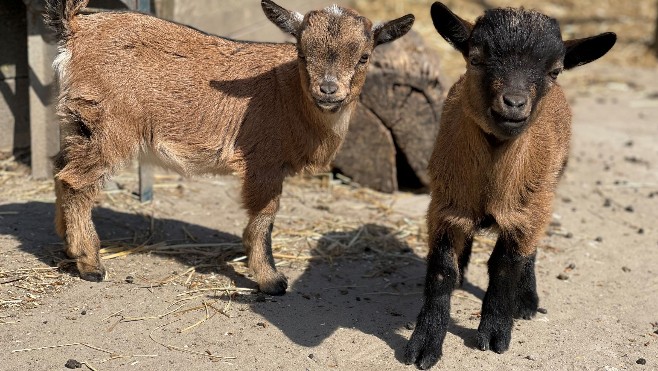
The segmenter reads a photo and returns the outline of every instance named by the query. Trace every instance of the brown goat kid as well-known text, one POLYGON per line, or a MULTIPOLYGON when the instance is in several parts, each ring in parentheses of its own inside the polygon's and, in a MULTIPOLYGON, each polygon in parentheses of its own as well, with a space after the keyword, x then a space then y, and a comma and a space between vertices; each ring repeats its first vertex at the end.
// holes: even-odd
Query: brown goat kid
POLYGON ((56 231, 66 241, 66 253, 76 260, 81 278, 92 281, 102 281, 106 274, 99 256, 99 239, 91 219, 91 210, 104 181, 119 167, 137 155, 187 175, 207 173, 218 174, 237 173, 242 179, 242 200, 250 218, 242 239, 260 291, 275 295, 285 294, 287 279, 275 269, 271 248, 271 233, 285 177, 304 171, 323 169, 330 163, 346 135, 349 121, 364 82, 371 52, 377 45, 392 41, 406 34, 415 20, 411 14, 373 27, 370 21, 351 10, 333 6, 304 15, 286 10, 269 0, 262 0, 261 5, 268 19, 296 38, 296 44, 282 44, 239 42, 205 34, 190 28, 143 14, 128 12, 112 12, 84 15, 77 14, 89 0, 49 0, 46 20, 59 36, 59 54, 54 63, 60 86, 58 113, 61 117, 62 149, 55 159, 56 205, 56 231))
POLYGON ((509 348, 514 317, 529 319, 535 315, 538 307, 534 267, 537 244, 550 220, 555 188, 566 164, 569 150, 571 115, 568 103, 556 79, 560 72, 598 59, 610 50, 616 41, 615 33, 607 33, 584 39, 563 41, 557 21, 537 12, 510 8, 489 10, 473 24, 461 19, 440 3, 433 3, 431 14, 436 30, 464 56, 468 64, 466 72, 450 90, 445 103, 438 134, 429 167, 431 179, 431 200, 428 212, 429 253, 423 306, 417 319, 417 324, 405 351, 404 361, 425 370, 435 364, 441 356, 443 343, 450 320, 450 296, 453 289, 462 282, 470 254, 474 233, 479 229, 492 227, 498 231, 498 238, 488 264, 489 286, 483 301, 477 340, 479 348, 502 353, 509 348))

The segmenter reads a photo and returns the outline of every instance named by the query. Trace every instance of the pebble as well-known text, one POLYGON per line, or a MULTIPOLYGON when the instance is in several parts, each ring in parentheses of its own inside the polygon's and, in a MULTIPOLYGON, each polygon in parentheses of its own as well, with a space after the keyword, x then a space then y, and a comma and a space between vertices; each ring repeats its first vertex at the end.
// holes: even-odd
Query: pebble
POLYGON ((134 277, 129 275, 125 278, 125 282, 131 284, 134 282, 134 277))
POLYGON ((524 358, 532 361, 536 361, 536 357, 532 355, 528 355, 524 358))
POLYGON ((316 356, 312 353, 308 355, 309 360, 310 359, 314 359, 315 357, 316 356))
POLYGON ((634 212, 634 207, 631 205, 629 205, 625 207, 624 210, 631 213, 634 212))
POLYGON ((267 327, 267 324, 263 322, 258 322, 256 325, 260 327, 265 328, 267 327))
POLYGON ((557 279, 562 280, 568 280, 569 278, 569 276, 563 273, 560 273, 557 277, 557 279))
POLYGON ((611 199, 607 198, 604 201, 603 207, 609 207, 613 204, 612 203, 611 199))
POLYGON ((548 309, 542 308, 541 307, 537 309, 537 312, 543 314, 547 314, 548 311, 546 310, 548 309))
POLYGON ((65 364, 65 367, 69 369, 77 369, 82 367, 82 364, 78 361, 73 359, 69 359, 65 364))
POLYGON ((601 236, 597 236, 595 239, 596 242, 602 242, 603 240, 603 238, 601 236))
POLYGON ((646 359, 642 358, 639 358, 636 362, 637 364, 644 365, 646 364, 646 359))
POLYGON ((568 269, 572 270, 576 268, 576 267, 575 263, 571 263, 567 266, 567 270, 568 269))
POLYGON ((414 330, 415 328, 415 323, 411 322, 407 322, 405 325, 405 328, 408 330, 414 330))
POLYGON ((628 267, 624 266, 622 266, 621 270, 622 268, 622 271, 629 273, 627 272, 631 272, 631 269, 628 267))
POLYGON ((87 310, 85 309, 84 308, 81 312, 81 315, 86 315, 87 314, 87 310))
POLYGON ((639 228, 637 231, 638 234, 644 234, 644 230, 643 228, 639 228))

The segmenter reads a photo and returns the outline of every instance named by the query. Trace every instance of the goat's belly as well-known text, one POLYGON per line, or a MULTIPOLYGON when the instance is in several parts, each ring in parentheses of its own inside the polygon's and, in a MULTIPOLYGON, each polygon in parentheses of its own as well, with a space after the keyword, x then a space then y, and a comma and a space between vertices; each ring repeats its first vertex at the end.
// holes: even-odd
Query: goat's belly
POLYGON ((229 161, 225 159, 221 151, 192 151, 176 150, 176 146, 158 145, 157 148, 148 148, 142 151, 140 155, 140 161, 158 166, 167 169, 172 170, 184 176, 200 175, 204 174, 223 175, 227 175, 235 172, 235 170, 229 161))

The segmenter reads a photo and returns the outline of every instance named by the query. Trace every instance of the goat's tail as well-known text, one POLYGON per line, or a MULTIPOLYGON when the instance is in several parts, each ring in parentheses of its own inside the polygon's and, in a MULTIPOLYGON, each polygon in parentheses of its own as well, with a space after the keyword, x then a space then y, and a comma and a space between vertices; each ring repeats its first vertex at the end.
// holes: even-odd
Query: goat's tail
POLYGON ((71 23, 76 14, 80 11, 80 9, 86 6, 89 0, 46 0, 44 19, 45 23, 52 28, 55 32, 58 40, 62 42, 66 41, 72 35, 71 23))

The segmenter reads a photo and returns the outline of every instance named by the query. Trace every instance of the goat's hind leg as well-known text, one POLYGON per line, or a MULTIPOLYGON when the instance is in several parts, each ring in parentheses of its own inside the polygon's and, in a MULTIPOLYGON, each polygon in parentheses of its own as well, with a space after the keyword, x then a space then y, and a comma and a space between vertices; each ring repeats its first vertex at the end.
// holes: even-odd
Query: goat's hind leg
POLYGON ((100 241, 91 218, 91 213, 104 181, 114 166, 124 160, 129 154, 128 146, 122 145, 117 141, 107 140, 108 136, 98 134, 76 115, 69 115, 62 127, 65 133, 60 153, 55 157, 55 171, 56 209, 55 224, 57 233, 64 239, 66 252, 69 257, 75 260, 81 279, 98 282, 104 280, 106 273, 99 255, 100 241), (106 145, 112 148, 102 148, 106 145))

